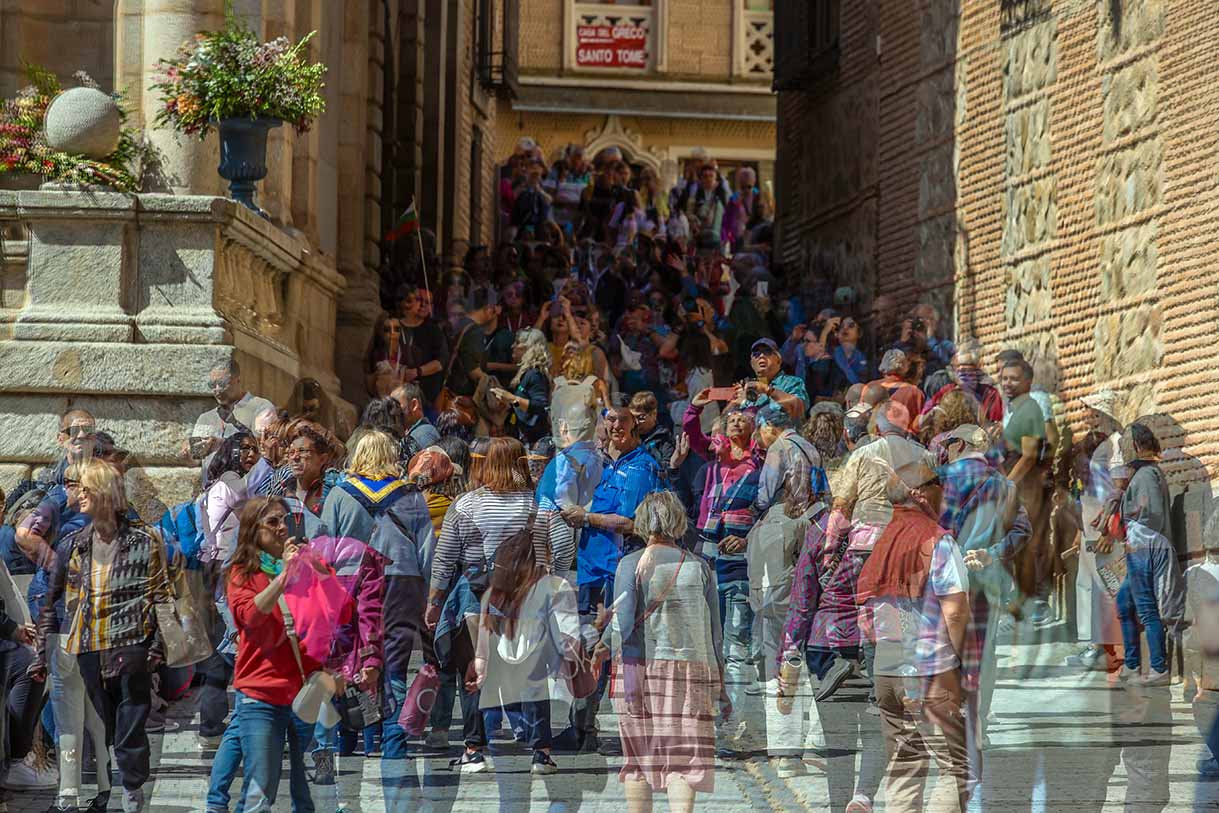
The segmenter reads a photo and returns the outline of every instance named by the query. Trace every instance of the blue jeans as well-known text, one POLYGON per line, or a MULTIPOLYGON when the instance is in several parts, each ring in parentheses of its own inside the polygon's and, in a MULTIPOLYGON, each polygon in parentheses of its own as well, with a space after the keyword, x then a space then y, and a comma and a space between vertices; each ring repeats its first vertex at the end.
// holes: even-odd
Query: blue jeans
POLYGON ((245 780, 242 793, 242 806, 244 813, 269 813, 274 807, 281 777, 283 745, 287 742, 289 749, 290 777, 290 790, 293 813, 314 813, 315 809, 304 765, 304 751, 308 744, 310 726, 300 724, 289 706, 278 706, 259 701, 237 692, 236 703, 240 711, 240 723, 242 751, 245 762, 245 780))
POLYGON ((718 583, 720 614, 723 627, 723 644, 725 690, 733 705, 733 717, 740 720, 744 711, 747 697, 745 691, 757 678, 752 643, 754 612, 749 603, 749 585, 747 580, 718 583))
POLYGON ((1168 668, 1165 649, 1166 633, 1161 620, 1155 586, 1155 577, 1153 557, 1151 547, 1143 546, 1130 549, 1126 557, 1127 574, 1117 594, 1116 599, 1125 652, 1125 664, 1129 669, 1138 670, 1140 665, 1140 650, 1139 625, 1144 628, 1148 642, 1150 667, 1157 672, 1166 672, 1168 668))
MULTIPOLYGON (((227 813, 231 799, 230 788, 240 770, 242 761, 242 735, 239 714, 242 703, 236 703, 213 761, 206 803, 208 813, 227 813)), ((237 811, 241 811, 240 801, 237 811)))

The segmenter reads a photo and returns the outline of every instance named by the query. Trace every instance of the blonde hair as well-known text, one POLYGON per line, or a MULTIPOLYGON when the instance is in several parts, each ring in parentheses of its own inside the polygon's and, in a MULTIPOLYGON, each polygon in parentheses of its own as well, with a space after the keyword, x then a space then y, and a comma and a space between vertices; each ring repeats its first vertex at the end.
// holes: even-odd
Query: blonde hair
POLYGON ((515 387, 529 370, 535 369, 548 376, 552 363, 552 359, 545 334, 534 328, 527 328, 518 332, 514 344, 523 346, 525 350, 519 365, 518 371, 512 380, 510 386, 515 387))
POLYGON ((123 479, 116 469, 110 465, 96 458, 91 458, 69 466, 65 473, 65 478, 79 481, 82 488, 88 490, 104 503, 116 514, 121 515, 126 513, 128 506, 123 479))
POLYGON ((370 429, 360 436, 348 462, 347 469, 349 473, 375 480, 401 477, 400 451, 398 442, 388 433, 375 429, 370 429))
POLYGON ((688 522, 686 511, 678 496, 668 490, 647 495, 637 509, 634 522, 634 532, 646 539, 653 536, 669 541, 681 539, 686 533, 688 522))

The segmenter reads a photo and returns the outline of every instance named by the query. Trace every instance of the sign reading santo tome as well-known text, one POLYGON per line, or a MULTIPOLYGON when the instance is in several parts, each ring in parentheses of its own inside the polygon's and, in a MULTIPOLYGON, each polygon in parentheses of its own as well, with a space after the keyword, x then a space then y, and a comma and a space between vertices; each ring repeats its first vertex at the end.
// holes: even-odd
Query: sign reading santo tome
POLYGON ((648 69, 647 30, 639 26, 624 23, 613 25, 577 25, 577 40, 576 63, 578 67, 635 69, 644 70, 648 69))

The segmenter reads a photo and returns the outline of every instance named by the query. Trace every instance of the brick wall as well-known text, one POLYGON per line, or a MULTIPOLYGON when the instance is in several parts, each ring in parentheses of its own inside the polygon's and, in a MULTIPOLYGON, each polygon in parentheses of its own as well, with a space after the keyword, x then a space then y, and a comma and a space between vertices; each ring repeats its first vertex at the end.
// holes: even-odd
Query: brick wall
POLYGON ((842 3, 842 64, 836 75, 804 91, 780 94, 778 167, 779 197, 781 257, 795 268, 827 267, 845 281, 860 280, 872 298, 887 294, 902 308, 926 300, 950 307, 958 334, 978 337, 990 353, 1014 345, 1033 355, 1044 377, 1055 378, 1072 417, 1080 418, 1079 396, 1106 386, 1125 393, 1125 419, 1154 414, 1176 490, 1214 479, 1219 468, 1219 421, 1209 349, 1219 322, 1219 281, 1209 259, 1217 217, 1219 74, 1213 46, 1219 25, 1213 2, 1182 0, 1008 0, 1002 3, 920 0, 916 27, 907 0, 883 0, 877 4, 842 3))

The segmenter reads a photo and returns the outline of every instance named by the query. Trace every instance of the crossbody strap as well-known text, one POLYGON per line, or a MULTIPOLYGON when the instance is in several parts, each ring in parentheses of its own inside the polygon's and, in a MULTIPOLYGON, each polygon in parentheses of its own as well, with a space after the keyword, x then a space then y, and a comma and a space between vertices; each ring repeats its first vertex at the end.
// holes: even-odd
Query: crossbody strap
POLYGON ((444 379, 442 381, 442 389, 447 385, 456 362, 459 356, 460 348, 462 342, 470 329, 475 325, 472 322, 464 327, 460 332, 454 344, 453 350, 450 354, 449 361, 444 379))
MULTIPOLYGON (((644 612, 639 618, 636 624, 637 628, 642 626, 643 622, 661 606, 671 592, 675 585, 681 566, 683 565, 687 555, 686 551, 682 548, 681 556, 672 576, 668 583, 662 592, 652 601, 644 612)), ((637 592, 641 592, 642 585, 636 581, 637 588, 637 592)))
POLYGON ((295 630, 293 617, 287 605, 285 598, 281 595, 277 601, 280 610, 284 620, 285 631, 290 644, 303 682, 307 679, 303 665, 303 661, 297 636, 295 630))

